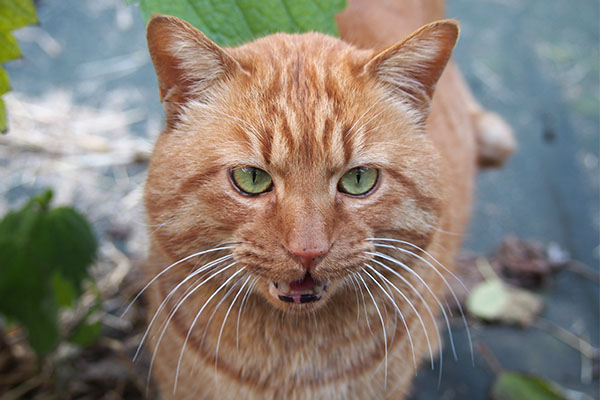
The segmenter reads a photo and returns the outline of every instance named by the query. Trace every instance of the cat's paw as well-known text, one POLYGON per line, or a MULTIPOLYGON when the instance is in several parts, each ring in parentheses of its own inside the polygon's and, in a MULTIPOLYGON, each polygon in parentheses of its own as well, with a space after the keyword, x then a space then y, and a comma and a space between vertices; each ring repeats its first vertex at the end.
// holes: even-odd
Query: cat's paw
POLYGON ((497 114, 489 111, 481 111, 473 114, 473 123, 475 128, 478 151, 478 163, 480 167, 498 167, 503 165, 505 161, 509 158, 516 148, 516 143, 512 129, 504 119, 497 114))

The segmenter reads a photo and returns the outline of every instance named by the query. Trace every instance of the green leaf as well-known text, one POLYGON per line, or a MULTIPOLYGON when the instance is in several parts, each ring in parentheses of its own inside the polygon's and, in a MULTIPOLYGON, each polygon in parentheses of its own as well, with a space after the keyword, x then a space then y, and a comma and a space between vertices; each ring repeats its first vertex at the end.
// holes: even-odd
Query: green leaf
POLYGON ((69 282, 77 295, 81 294, 81 285, 84 279, 88 277, 87 265, 91 264, 95 256, 97 245, 95 237, 90 225, 85 218, 74 209, 67 207, 59 207, 48 212, 45 222, 51 245, 48 249, 48 259, 64 279, 69 282))
POLYGON ((55 304, 51 301, 41 302, 41 307, 37 310, 30 309, 29 312, 20 313, 13 316, 27 329, 29 343, 38 355, 42 357, 48 355, 51 351, 55 349, 59 341, 60 337, 58 321, 58 310, 55 304))
POLYGON ((57 345, 59 338, 58 312, 60 307, 73 304, 76 297, 80 294, 83 280, 88 276, 87 269, 94 257, 97 245, 92 231, 86 220, 74 210, 66 207, 50 208, 52 192, 48 191, 33 198, 19 210, 7 213, 0 221, 0 298, 0 313, 17 321, 26 329, 31 345, 40 356, 46 355, 57 345))
POLYGON ((281 32, 298 33, 316 31, 332 35, 338 35, 334 15, 346 8, 346 0, 223 0, 218 2, 209 0, 140 0, 140 9, 146 21, 154 14, 166 14, 180 17, 195 26, 220 45, 227 46, 235 46, 272 33, 281 32))
POLYGON ((568 400, 555 385, 539 377, 513 372, 503 372, 497 379, 492 389, 492 399, 495 400, 568 400))
POLYGON ((21 53, 17 42, 15 37, 8 31, 4 32, 0 31, 0 62, 4 62, 15 59, 21 57, 21 53))
POLYGON ((0 67, 0 95, 4 94, 10 90, 9 78, 7 73, 4 69, 0 67))
MULTIPOLYGON (((0 63, 21 57, 21 53, 16 40, 11 31, 28 25, 37 23, 38 21, 33 0, 0 0, 0 63)), ((6 110, 5 105, 1 97, 0 98, 0 133, 5 133, 8 128, 6 110)), ((10 90, 7 73, 0 67, 0 96, 10 90)))
POLYGON ((74 344, 85 347, 92 345, 100 337, 102 324, 98 321, 93 323, 89 323, 85 322, 78 325, 69 338, 68 341, 74 344))
POLYGON ((32 235, 35 228, 41 215, 47 211, 50 202, 52 198, 52 192, 48 190, 39 195, 33 196, 25 206, 19 210, 7 213, 0 222, 0 241, 13 241, 22 246, 26 245, 27 238, 32 235))
POLYGON ((5 133, 7 130, 7 118, 5 104, 2 98, 0 96, 0 133, 5 133))
POLYGON ((0 31, 8 32, 29 25, 36 24, 38 21, 33 0, 0 0, 0 31))
POLYGON ((57 309, 53 296, 46 286, 43 277, 38 275, 36 269, 29 264, 26 254, 18 243, 2 240, 0 244, 0 258, 2 262, 0 266, 0 313, 17 321, 25 328, 28 333, 29 342, 38 355, 43 356, 47 354, 56 346, 59 336, 57 309))
POLYGON ((76 297, 76 293, 71 284, 71 283, 63 279, 59 274, 55 274, 52 279, 53 287, 58 305, 64 307, 68 307, 72 306, 76 297))

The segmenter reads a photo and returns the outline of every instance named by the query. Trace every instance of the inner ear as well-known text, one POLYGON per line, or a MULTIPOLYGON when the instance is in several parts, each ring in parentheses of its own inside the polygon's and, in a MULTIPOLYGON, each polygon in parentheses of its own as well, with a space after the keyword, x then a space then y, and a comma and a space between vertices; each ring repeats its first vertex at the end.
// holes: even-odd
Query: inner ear
POLYGON ((232 76, 239 72, 246 73, 236 60, 223 49, 190 24, 178 18, 164 15, 158 15, 151 18, 147 27, 147 35, 148 47, 158 80, 161 102, 163 102, 168 123, 177 117, 181 110, 181 105, 191 99, 205 102, 209 100, 213 91, 215 84, 232 76))
POLYGON ((450 58, 458 37, 459 31, 458 22, 451 20, 444 20, 429 24, 421 28, 402 41, 391 46, 374 55, 364 67, 364 72, 373 75, 382 83, 394 98, 410 105, 419 112, 423 123, 428 115, 431 100, 436 84, 450 58))

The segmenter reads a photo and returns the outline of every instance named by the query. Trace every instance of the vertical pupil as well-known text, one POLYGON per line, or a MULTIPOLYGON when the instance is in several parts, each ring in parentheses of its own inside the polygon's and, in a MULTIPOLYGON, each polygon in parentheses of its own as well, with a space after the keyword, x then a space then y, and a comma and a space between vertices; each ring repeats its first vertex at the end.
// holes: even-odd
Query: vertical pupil
POLYGON ((357 169, 356 172, 356 177, 357 185, 360 185, 361 177, 361 171, 362 173, 361 169, 357 169))
POLYGON ((252 170, 252 182, 255 184, 256 183, 257 171, 254 167, 252 170))

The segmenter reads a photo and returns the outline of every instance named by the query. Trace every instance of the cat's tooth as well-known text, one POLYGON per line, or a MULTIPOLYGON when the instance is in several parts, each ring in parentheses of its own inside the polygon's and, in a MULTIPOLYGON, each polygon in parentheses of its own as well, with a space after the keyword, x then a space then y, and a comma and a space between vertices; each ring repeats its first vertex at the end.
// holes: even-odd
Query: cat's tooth
POLYGON ((287 293, 289 292, 291 288, 290 288, 289 284, 282 282, 279 283, 279 288, 283 293, 287 293))
POLYGON ((313 288, 313 292, 318 294, 319 293, 323 290, 323 287, 320 285, 315 285, 313 288))

